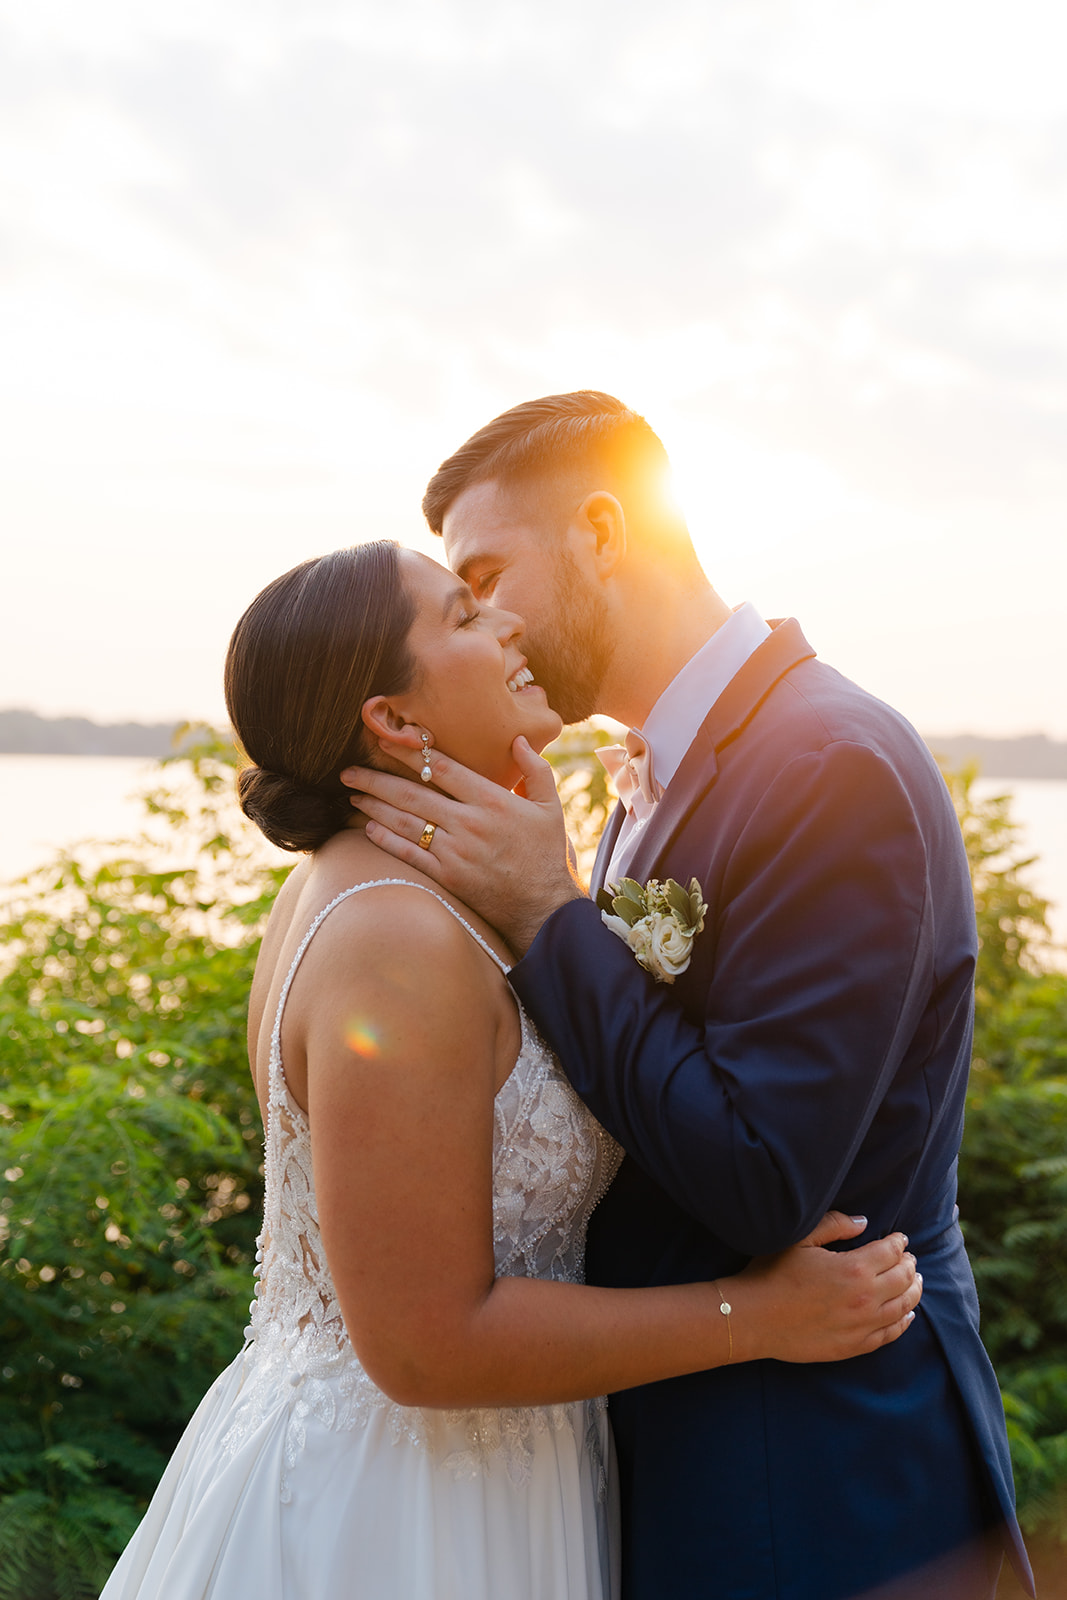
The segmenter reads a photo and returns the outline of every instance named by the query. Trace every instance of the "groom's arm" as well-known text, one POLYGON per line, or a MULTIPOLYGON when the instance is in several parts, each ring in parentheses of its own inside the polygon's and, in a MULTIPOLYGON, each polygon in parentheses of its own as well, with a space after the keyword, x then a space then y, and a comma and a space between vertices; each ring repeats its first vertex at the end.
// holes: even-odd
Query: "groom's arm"
MULTIPOLYGON (((809 1232, 838 1190, 930 997, 932 933, 925 848, 908 798, 888 764, 864 746, 840 743, 797 757, 759 799, 737 839, 702 941, 714 938, 714 982, 700 1023, 684 1016, 674 991, 654 984, 562 867, 562 821, 548 766, 518 742, 515 749, 526 776, 525 800, 435 755, 435 787, 428 790, 378 771, 341 774, 356 787, 376 843, 433 876, 502 929, 516 953, 529 952, 511 974, 514 987, 557 1052, 574 1084, 607 1128, 677 1202, 742 1252, 777 1250, 809 1232), (430 852, 416 846, 427 818, 439 826, 430 852)), ((920 1076, 893 1158, 906 1164, 916 1153, 931 1116, 920 1076)), ((686 880, 697 862, 685 856, 686 839, 699 848, 699 811, 661 871, 686 880)), ((954 1005, 969 993, 969 972, 936 975, 954 1005)), ((973 966, 973 947, 961 938, 956 964, 973 966)))
MULTIPOLYGON (((723 879, 726 902, 712 907, 715 975, 702 1021, 687 1020, 672 990, 651 980, 589 902, 565 905, 548 919, 527 955, 511 973, 512 985, 558 1053, 575 1088, 634 1159, 682 1206, 737 1249, 753 1254, 780 1249, 806 1234, 836 1196, 931 996, 932 934, 926 856, 910 802, 887 764, 866 747, 836 744, 794 759, 755 806, 736 843, 723 879)), ((920 1080, 913 1087, 915 1110, 896 1134, 891 1159, 907 1164, 927 1129, 930 1112, 920 1080)), ((963 996, 969 984, 943 973, 945 995, 963 996)), ((974 954, 961 938, 959 960, 965 966, 974 954)))

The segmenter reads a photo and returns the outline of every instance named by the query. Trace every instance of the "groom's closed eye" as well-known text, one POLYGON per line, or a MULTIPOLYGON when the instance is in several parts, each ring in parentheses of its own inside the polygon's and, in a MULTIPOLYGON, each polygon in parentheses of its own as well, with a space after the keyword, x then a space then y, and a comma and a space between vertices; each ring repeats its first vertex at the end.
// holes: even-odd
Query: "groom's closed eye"
POLYGON ((499 579, 502 569, 498 567, 485 570, 470 575, 466 574, 471 590, 477 600, 486 600, 490 599, 499 579))

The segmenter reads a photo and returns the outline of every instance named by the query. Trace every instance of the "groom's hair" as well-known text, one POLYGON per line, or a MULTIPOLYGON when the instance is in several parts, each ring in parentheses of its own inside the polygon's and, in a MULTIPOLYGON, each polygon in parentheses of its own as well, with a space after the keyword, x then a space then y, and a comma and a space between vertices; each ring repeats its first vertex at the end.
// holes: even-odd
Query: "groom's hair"
POLYGON ((645 419, 612 396, 599 391, 581 390, 525 402, 503 413, 477 431, 439 467, 429 483, 421 507, 431 529, 438 535, 451 504, 469 487, 485 482, 531 494, 543 503, 545 494, 580 477, 589 486, 624 492, 646 492, 670 471, 666 450, 645 419))

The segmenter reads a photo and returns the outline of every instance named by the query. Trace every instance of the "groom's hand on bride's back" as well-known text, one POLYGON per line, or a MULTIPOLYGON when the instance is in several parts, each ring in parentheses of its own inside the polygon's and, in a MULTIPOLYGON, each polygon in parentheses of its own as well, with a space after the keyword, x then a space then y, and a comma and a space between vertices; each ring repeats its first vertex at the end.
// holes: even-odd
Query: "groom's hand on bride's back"
MULTIPOLYGON (((584 895, 573 874, 571 853, 551 767, 520 736, 512 750, 523 779, 512 792, 433 750, 430 757, 431 786, 372 769, 354 766, 341 773, 342 781, 354 790, 353 803, 367 816, 367 837, 399 860, 431 877, 499 929, 516 955, 523 956, 547 917, 566 902, 584 895), (427 848, 419 844, 432 823, 434 829, 427 848)), ((423 764, 422 754, 381 740, 382 752, 418 773, 423 764)))

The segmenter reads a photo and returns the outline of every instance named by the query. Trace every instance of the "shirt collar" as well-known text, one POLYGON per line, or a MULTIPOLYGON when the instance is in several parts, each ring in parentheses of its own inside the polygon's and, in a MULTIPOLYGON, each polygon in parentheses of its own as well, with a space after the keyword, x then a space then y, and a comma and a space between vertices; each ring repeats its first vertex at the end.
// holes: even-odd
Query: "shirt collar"
POLYGON ((656 782, 664 788, 671 782, 699 729, 720 694, 771 631, 754 606, 748 601, 737 607, 670 682, 653 707, 641 731, 652 750, 656 782))

